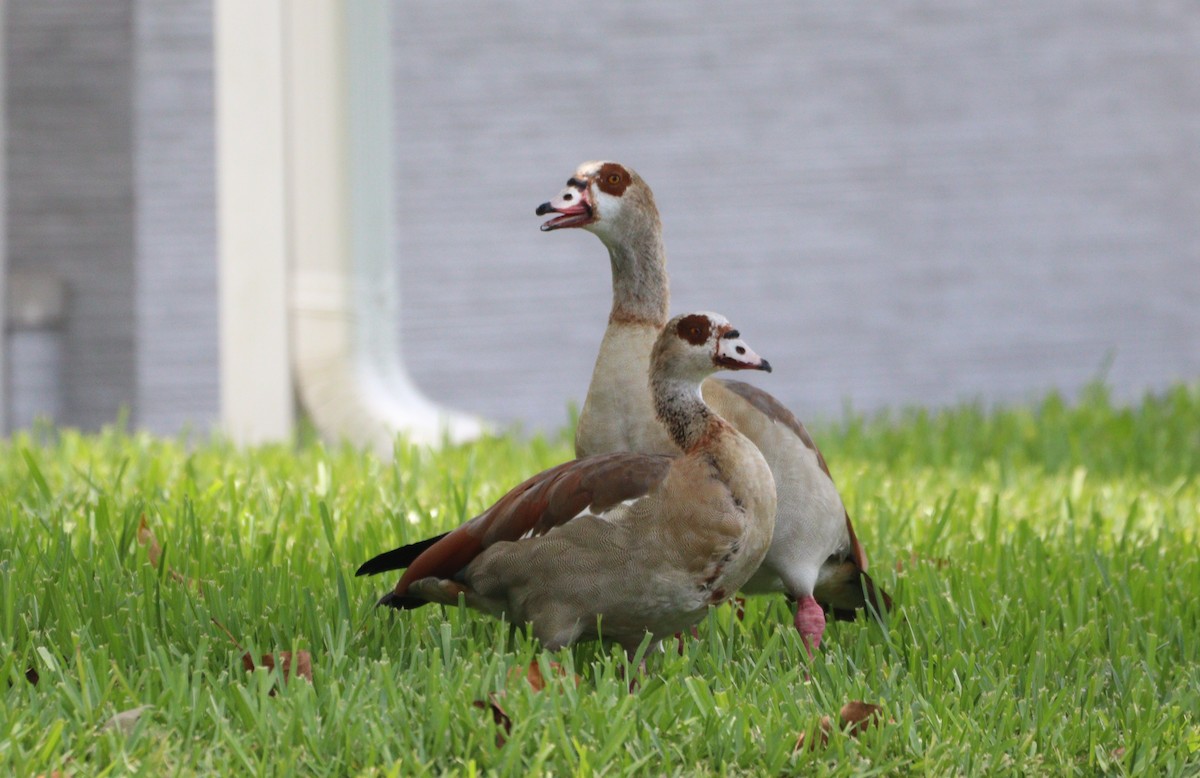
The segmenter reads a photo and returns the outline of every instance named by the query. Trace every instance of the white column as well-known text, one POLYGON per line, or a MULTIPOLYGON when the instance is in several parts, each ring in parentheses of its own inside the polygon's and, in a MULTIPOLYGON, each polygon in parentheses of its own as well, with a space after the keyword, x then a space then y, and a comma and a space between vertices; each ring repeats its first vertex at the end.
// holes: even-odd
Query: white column
POLYGON ((285 165, 284 0, 215 0, 215 16, 217 151, 217 216, 219 236, 219 327, 222 425, 235 442, 249 444, 290 438, 295 426, 294 391, 290 373, 289 328, 287 317, 287 183, 285 165))
POLYGON ((442 409, 420 394, 399 361, 398 302, 394 271, 390 46, 388 4, 379 0, 336 2, 254 2, 217 0, 219 179, 221 254, 223 414, 228 431, 245 442, 286 437, 293 423, 292 396, 326 439, 349 441, 389 456, 397 432, 424 443, 473 438, 484 430, 480 420, 442 409))

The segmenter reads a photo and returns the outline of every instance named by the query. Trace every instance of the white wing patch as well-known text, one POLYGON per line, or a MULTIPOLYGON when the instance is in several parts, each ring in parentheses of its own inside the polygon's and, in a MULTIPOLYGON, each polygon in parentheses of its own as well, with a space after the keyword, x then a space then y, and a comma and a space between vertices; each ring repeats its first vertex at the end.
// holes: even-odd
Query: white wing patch
MULTIPOLYGON (((639 496, 611 506, 603 511, 594 510, 590 505, 558 526, 563 526, 582 516, 590 515, 610 523, 620 523, 624 520, 631 507, 644 498, 644 496, 639 496)), ((519 537, 518 540, 526 540, 534 537, 534 528, 532 528, 519 537)))
POLYGON ((603 511, 599 511, 591 510, 591 505, 586 512, 589 512, 598 518, 611 523, 619 523, 623 521, 632 506, 644 498, 640 497, 628 499, 612 506, 603 511))

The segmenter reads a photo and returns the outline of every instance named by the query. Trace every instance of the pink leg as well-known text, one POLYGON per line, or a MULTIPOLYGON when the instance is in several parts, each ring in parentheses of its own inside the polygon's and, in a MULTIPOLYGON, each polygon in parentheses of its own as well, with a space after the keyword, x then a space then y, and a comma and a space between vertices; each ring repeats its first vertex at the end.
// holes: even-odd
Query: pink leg
POLYGON ((810 657, 819 646, 825 627, 825 617, 822 609, 812 595, 806 595, 798 599, 797 609, 794 623, 796 628, 799 632, 810 657))

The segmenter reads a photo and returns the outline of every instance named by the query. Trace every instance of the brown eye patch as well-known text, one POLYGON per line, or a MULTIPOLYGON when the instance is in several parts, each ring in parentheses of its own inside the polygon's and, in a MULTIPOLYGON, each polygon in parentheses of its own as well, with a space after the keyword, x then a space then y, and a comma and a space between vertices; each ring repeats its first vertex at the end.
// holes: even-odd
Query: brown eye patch
POLYGON ((621 197, 631 182, 631 176, 622 166, 616 163, 605 163, 598 171, 595 179, 600 190, 607 194, 617 197, 621 197))
POLYGON ((693 314, 681 318, 677 326, 677 334, 683 339, 694 345, 701 345, 708 340, 711 329, 711 324, 707 316, 700 314, 693 314))

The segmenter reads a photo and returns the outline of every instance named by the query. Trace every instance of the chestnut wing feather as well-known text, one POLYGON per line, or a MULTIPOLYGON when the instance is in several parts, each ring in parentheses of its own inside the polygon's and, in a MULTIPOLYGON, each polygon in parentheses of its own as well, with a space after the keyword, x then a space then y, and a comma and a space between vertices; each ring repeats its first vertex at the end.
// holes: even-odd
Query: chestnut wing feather
POLYGON ((649 494, 665 478, 674 456, 619 452, 570 461, 537 474, 511 490, 484 512, 447 534, 414 559, 396 586, 395 593, 402 596, 412 582, 426 577, 451 578, 487 547, 495 543, 542 535, 591 509, 600 513, 623 502, 649 494))

